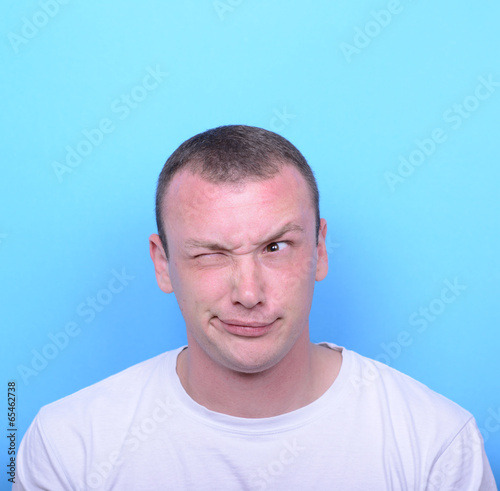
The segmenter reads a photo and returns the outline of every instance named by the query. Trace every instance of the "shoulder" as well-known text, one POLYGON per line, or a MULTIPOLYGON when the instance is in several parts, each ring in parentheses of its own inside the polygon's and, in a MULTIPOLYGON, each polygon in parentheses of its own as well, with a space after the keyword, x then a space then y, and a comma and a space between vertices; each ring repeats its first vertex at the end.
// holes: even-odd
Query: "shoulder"
POLYGON ((342 379, 351 398, 359 403, 369 407, 374 414, 380 413, 381 417, 388 414, 395 422, 400 422, 415 428, 425 428, 428 434, 439 434, 450 440, 461 431, 464 427, 473 417, 468 411, 446 397, 434 391, 424 384, 401 372, 384 364, 366 357, 348 349, 329 344, 329 346, 342 351, 343 358, 342 379))
POLYGON ((152 431, 170 415, 174 406, 172 394, 172 381, 175 374, 175 361, 180 348, 162 354, 128 368, 97 383, 43 407, 39 412, 23 439, 19 451, 19 477, 35 489, 80 489, 87 477, 95 474, 94 464, 101 465, 110 470, 122 450, 135 451, 145 436, 137 431, 152 431), (146 428, 135 430, 142 424, 146 428), (35 481, 40 485, 34 486, 35 481))
POLYGON ((168 378, 169 368, 173 361, 175 367, 175 358, 181 348, 166 352, 132 366, 103 380, 47 405, 41 408, 38 415, 39 423, 45 427, 56 426, 60 427, 63 421, 67 426, 78 426, 87 424, 97 425, 100 421, 104 425, 109 421, 116 422, 136 412, 141 403, 144 394, 156 394, 159 383, 168 386, 168 378))
POLYGON ((435 480, 446 477, 445 483, 466 474, 469 466, 466 461, 472 460, 476 469, 485 469, 485 475, 491 474, 484 452, 482 439, 472 414, 454 402, 411 377, 386 365, 344 348, 330 345, 334 349, 342 350, 343 364, 338 380, 341 380, 344 397, 343 401, 356 422, 361 440, 365 441, 368 435, 375 435, 375 440, 384 444, 384 448, 396 449, 404 458, 405 465, 418 475, 432 475, 435 480))

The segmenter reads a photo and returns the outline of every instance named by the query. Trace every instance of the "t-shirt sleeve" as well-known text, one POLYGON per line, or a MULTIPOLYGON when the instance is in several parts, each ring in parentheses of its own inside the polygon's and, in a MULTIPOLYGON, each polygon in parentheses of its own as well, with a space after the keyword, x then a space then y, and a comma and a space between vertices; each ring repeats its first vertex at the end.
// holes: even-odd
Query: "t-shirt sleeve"
POLYGON ((427 484, 426 491, 444 490, 457 491, 497 491, 494 477, 484 449, 484 442, 474 419, 472 417, 436 460, 434 464, 427 484))
POLYGON ((13 491, 30 491, 43 490, 60 491, 73 489, 66 477, 64 470, 43 431, 40 415, 37 416, 27 431, 21 443, 16 461, 17 466, 15 482, 12 488, 13 491))

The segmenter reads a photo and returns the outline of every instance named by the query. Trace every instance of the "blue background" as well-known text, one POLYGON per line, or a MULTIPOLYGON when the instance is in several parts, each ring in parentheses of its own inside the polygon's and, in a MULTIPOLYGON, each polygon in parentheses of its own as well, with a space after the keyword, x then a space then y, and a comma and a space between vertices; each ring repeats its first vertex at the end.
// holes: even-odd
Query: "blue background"
POLYGON ((471 411, 481 427, 497 481, 500 477, 499 279, 500 86, 498 2, 412 1, 243 1, 239 0, 164 2, 9 1, 1 4, 1 101, 0 243, 2 350, 1 363, 2 383, 17 380, 18 442, 40 407, 129 366, 186 342, 185 327, 174 298, 158 289, 148 251, 148 235, 155 231, 154 196, 157 176, 170 153, 188 137, 217 125, 239 123, 275 130, 293 142, 304 154, 316 173, 321 193, 321 214, 328 220, 330 267, 328 278, 317 285, 311 317, 313 341, 328 340, 384 361, 428 385, 471 411), (131 277, 118 293, 104 292, 115 270, 131 277), (447 281, 461 285, 448 304, 439 300, 447 281), (92 316, 81 309, 88 296, 102 301, 92 316), (428 307, 436 315, 424 322, 419 309, 428 307), (85 155, 79 160, 66 158, 76 147, 85 155), (59 334, 73 321, 73 338, 59 334), (51 348, 51 334, 65 347, 51 348), (86 131, 93 135, 95 144, 84 143, 86 131), (403 157, 414 163, 398 169, 403 157), (108 133, 91 132, 101 125, 108 133))

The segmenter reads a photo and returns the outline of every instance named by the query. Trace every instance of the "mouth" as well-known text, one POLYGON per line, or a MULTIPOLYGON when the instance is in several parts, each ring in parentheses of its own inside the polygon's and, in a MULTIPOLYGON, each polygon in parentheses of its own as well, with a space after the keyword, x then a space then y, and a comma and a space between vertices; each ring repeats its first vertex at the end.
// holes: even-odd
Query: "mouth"
POLYGON ((224 320, 217 318, 222 328, 226 331, 237 336, 252 337, 259 337, 269 332, 275 326, 277 319, 269 323, 261 322, 252 322, 243 320, 229 319, 224 320))

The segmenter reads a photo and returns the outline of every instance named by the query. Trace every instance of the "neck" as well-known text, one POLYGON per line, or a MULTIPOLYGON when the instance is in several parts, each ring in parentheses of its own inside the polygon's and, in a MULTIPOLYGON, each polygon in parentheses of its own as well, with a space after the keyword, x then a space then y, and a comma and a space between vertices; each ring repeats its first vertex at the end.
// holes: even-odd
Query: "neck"
POLYGON ((191 398, 208 409, 233 416, 248 418, 262 418, 280 415, 306 406, 321 396, 331 385, 339 373, 341 362, 341 353, 312 343, 308 341, 302 343, 298 342, 282 360, 274 366, 262 372, 249 374, 235 371, 220 365, 205 355, 198 346, 190 347, 179 354, 177 365, 177 372, 184 388, 191 398), (198 362, 203 358, 203 363, 198 362))

